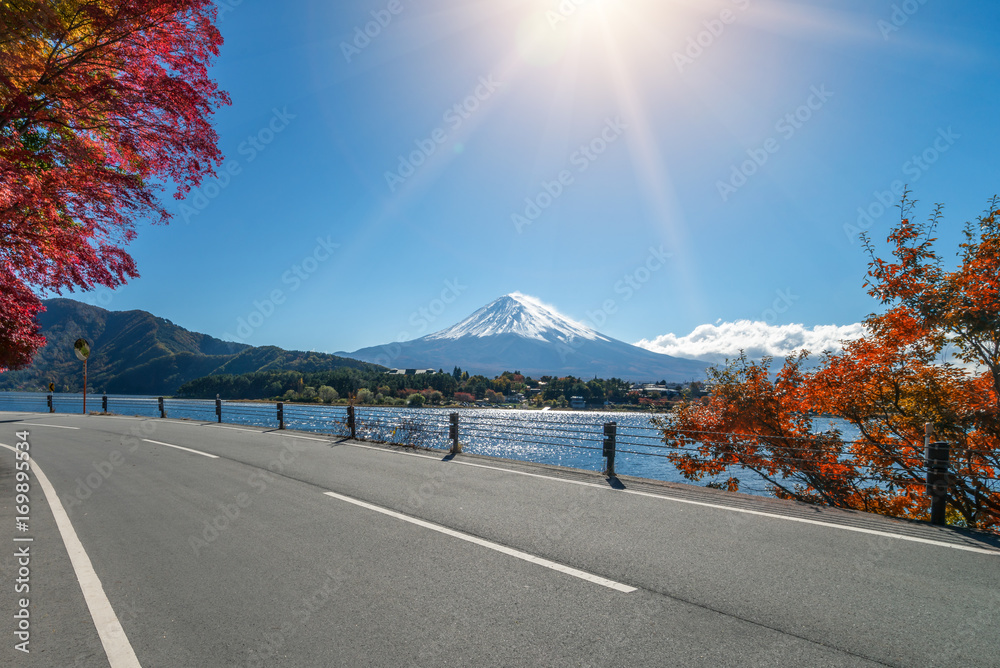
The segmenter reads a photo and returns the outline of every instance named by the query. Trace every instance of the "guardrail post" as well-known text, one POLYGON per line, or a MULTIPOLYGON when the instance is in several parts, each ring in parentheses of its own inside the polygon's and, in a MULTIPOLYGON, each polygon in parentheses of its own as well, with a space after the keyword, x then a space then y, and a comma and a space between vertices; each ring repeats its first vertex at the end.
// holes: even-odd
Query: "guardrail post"
POLYGON ((164 398, 159 396, 158 401, 158 406, 160 413, 160 418, 166 418, 165 408, 164 403, 164 398))
POLYGON ((47 402, 48 408, 50 413, 54 413, 53 396, 54 395, 51 394, 47 395, 47 402))
POLYGON ((616 477, 615 468, 616 440, 617 426, 616 422, 612 422, 604 424, 604 439, 603 456, 607 458, 606 476, 610 477, 616 477))
POLYGON ((219 394, 217 394, 216 401, 215 399, 216 405, 215 407, 218 423, 222 423, 222 402, 219 394))
POLYGON ((352 404, 347 407, 347 425, 350 432, 350 437, 352 440, 356 440, 356 425, 355 408, 352 404))
POLYGON ((450 416, 449 437, 452 442, 451 454, 459 454, 461 451, 461 446, 459 440, 459 413, 451 413, 450 416))
POLYGON ((949 474, 950 444, 946 442, 936 442, 928 445, 925 450, 925 456, 927 473, 926 492, 931 498, 931 523, 937 525, 946 525, 946 511, 949 487, 949 474))
POLYGON ((277 402, 277 418, 279 425, 279 430, 285 429, 284 422, 284 417, 283 402, 277 402))
POLYGON ((108 399, 105 391, 102 396, 102 412, 107 414, 108 410, 108 399))

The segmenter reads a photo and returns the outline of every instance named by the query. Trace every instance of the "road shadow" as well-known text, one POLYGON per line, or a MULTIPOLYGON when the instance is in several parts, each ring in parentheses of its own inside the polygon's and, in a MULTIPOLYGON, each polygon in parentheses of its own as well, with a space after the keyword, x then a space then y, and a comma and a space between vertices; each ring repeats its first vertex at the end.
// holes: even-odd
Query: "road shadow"
POLYGON ((626 486, 619 478, 610 476, 606 476, 605 478, 610 488, 618 490, 623 490, 627 489, 626 486))

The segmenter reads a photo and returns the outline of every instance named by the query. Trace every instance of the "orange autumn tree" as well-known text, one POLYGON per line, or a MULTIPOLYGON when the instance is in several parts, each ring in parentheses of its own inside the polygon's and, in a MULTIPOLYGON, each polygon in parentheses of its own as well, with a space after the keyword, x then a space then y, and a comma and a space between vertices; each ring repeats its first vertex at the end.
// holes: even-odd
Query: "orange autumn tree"
POLYGON ((940 205, 925 224, 912 221, 913 202, 904 194, 901 221, 888 237, 892 258, 880 259, 868 237, 863 238, 871 259, 865 287, 887 310, 867 317, 865 337, 845 343, 841 353, 824 355, 818 368, 804 369, 807 351, 787 360, 775 376, 770 373, 770 359, 755 363, 744 356, 709 372, 712 388, 708 404, 683 404, 669 420, 656 420, 672 450, 669 457, 685 477, 695 482, 707 476, 729 476, 723 486, 738 491, 740 470, 752 471, 765 479, 777 497, 916 519, 928 519, 930 500, 925 491, 924 424, 934 423, 935 439, 951 443, 949 522, 977 529, 1000 531, 1000 290, 1000 206, 995 198, 984 216, 966 226, 956 265, 950 271, 935 248, 940 205), (845 440, 839 431, 814 433, 813 414, 835 415, 851 423, 861 435, 855 441, 845 440), (958 363, 943 361, 949 353, 958 363))

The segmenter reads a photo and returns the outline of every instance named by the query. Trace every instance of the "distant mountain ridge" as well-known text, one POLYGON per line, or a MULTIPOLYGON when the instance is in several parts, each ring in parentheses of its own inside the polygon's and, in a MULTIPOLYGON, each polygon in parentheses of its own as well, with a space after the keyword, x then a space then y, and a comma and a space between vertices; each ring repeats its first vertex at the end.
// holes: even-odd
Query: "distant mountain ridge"
POLYGON ((516 371, 536 377, 544 375, 572 375, 583 378, 598 376, 604 378, 616 377, 628 380, 681 382, 702 379, 708 365, 703 362, 662 355, 612 338, 567 317, 533 297, 515 292, 497 299, 454 326, 415 340, 366 348, 350 353, 341 352, 337 354, 386 366, 400 368, 450 368, 458 366, 472 374, 497 375, 505 371, 516 371))
POLYGON ((373 368, 371 364, 321 353, 288 351, 272 346, 258 347, 223 341, 207 335, 189 331, 168 321, 141 310, 115 312, 69 299, 50 299, 43 302, 47 310, 37 317, 47 341, 29 368, 0 374, 0 390, 43 390, 52 381, 60 391, 79 391, 83 384, 82 365, 73 352, 73 342, 78 338, 86 338, 91 344, 93 352, 88 362, 88 384, 92 389, 109 393, 171 395, 184 383, 208 375, 231 374, 235 375, 267 370, 291 370, 305 373, 330 370, 342 367, 373 368))

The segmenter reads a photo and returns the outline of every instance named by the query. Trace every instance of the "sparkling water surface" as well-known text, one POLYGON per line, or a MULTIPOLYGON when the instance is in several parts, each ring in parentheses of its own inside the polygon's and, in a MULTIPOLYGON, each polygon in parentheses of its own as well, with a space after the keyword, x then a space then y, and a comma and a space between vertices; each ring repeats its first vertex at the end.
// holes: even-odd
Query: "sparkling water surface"
MULTIPOLYGON (((445 450, 449 448, 449 413, 460 413, 460 437, 464 452, 597 471, 606 468, 602 450, 605 423, 617 423, 616 473, 671 482, 688 482, 665 456, 669 451, 651 420, 666 416, 647 413, 582 411, 533 411, 510 409, 356 408, 357 435, 368 440, 406 443, 445 450)), ((348 435, 346 406, 284 404, 285 428, 339 436, 348 435)), ((276 403, 222 401, 223 423, 272 428, 278 428, 276 403)), ((215 400, 163 400, 167 418, 211 422, 217 421, 215 400)), ((108 395, 108 411, 115 414, 160 417, 157 397, 108 395)), ((46 394, 0 392, 0 411, 48 412, 46 394)), ((741 491, 766 494, 766 482, 752 472, 736 469, 715 478, 704 477, 698 484, 724 481, 732 475, 741 480, 741 491)), ((54 394, 52 403, 57 413, 83 413, 83 398, 81 394, 54 394)), ((835 418, 820 418, 813 421, 816 431, 839 428, 847 440, 858 436, 851 424, 835 418)), ((102 395, 87 395, 87 412, 101 411, 102 395)))

